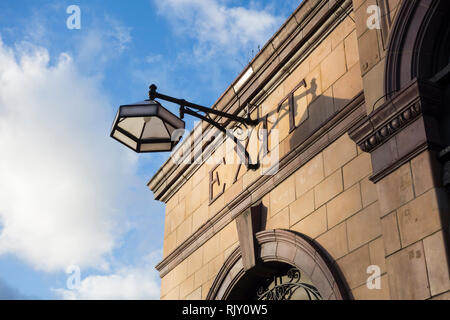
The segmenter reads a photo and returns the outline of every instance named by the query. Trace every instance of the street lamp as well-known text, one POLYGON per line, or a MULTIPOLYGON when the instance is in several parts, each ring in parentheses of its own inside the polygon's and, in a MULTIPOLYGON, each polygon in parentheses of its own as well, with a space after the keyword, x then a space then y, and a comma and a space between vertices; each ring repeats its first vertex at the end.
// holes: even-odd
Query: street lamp
POLYGON ((137 152, 154 152, 171 151, 173 147, 177 144, 179 140, 173 140, 172 135, 176 129, 185 129, 184 122, 162 106, 159 102, 152 100, 147 100, 133 104, 125 105, 120 106, 113 124, 111 133, 111 137, 126 145, 128 147, 137 152))
POLYGON ((156 152, 171 151, 181 138, 181 134, 176 130, 185 128, 185 124, 183 120, 185 114, 191 115, 209 123, 224 133, 235 142, 238 147, 238 154, 244 158, 245 163, 249 169, 257 169, 260 165, 250 163, 250 158, 248 153, 242 145, 241 142, 222 125, 211 118, 210 114, 217 115, 231 120, 247 126, 254 126, 258 124, 258 120, 252 120, 248 112, 245 118, 192 103, 185 100, 171 97, 157 92, 157 88, 153 83, 149 88, 149 99, 137 103, 120 106, 113 124, 110 136, 138 153, 147 152, 156 152), (176 116, 166 109, 155 99, 159 99, 171 102, 179 105, 180 118, 176 116), (206 114, 204 115, 199 113, 200 111, 206 114))

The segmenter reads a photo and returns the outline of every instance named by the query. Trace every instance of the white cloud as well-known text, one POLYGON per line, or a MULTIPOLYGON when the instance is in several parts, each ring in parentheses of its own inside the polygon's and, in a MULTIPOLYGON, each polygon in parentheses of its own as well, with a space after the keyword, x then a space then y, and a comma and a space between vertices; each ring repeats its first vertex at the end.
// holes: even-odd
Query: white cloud
POLYGON ((149 64, 153 64, 159 62, 161 62, 163 60, 163 56, 160 54, 151 54, 146 57, 145 56, 145 61, 149 64))
POLYGON ((82 280, 78 288, 70 290, 61 288, 52 290, 56 295, 62 299, 73 300, 79 299, 88 300, 129 299, 159 299, 160 291, 160 282, 158 274, 154 268, 155 263, 161 258, 161 250, 157 250, 146 257, 141 265, 137 267, 124 267, 111 274, 105 275, 92 275, 87 277, 82 280))
POLYGON ((145 269, 133 268, 122 269, 113 274, 104 276, 90 276, 82 280, 80 288, 76 290, 59 289, 55 290, 56 294, 63 299, 70 300, 111 300, 134 299, 159 299, 159 285, 152 276, 148 274, 148 270, 153 267, 149 267, 145 269))
POLYGON ((108 32, 105 33, 115 40, 115 44, 121 51, 125 50, 132 40, 131 33, 132 28, 126 26, 118 20, 110 16, 106 16, 105 19, 106 24, 109 25, 108 32))
POLYGON ((168 0, 164 1, 155 1, 159 13, 165 16, 174 26, 175 31, 195 38, 198 42, 194 51, 198 57, 203 57, 212 55, 218 52, 225 52, 234 54, 249 46, 256 50, 258 45, 262 47, 276 29, 283 22, 283 18, 272 15, 266 10, 262 10, 240 7, 228 7, 217 0, 168 0))
POLYGON ((12 253, 39 270, 50 271, 64 270, 69 264, 76 264, 82 267, 108 268, 108 257, 116 246, 117 241, 129 225, 124 215, 128 190, 136 186, 138 179, 135 174, 137 157, 126 150, 109 138, 109 131, 112 119, 107 98, 102 94, 98 80, 81 75, 69 54, 61 54, 57 62, 51 65, 48 50, 30 44, 11 48, 0 41, 0 254, 12 253))
POLYGON ((105 16, 104 18, 99 18, 101 27, 94 26, 88 27, 82 27, 83 30, 86 29, 88 30, 79 34, 81 35, 74 37, 74 43, 76 43, 76 54, 75 58, 77 65, 81 66, 84 71, 97 72, 102 71, 103 67, 121 55, 128 47, 132 41, 131 28, 124 25, 121 21, 109 16, 105 16))

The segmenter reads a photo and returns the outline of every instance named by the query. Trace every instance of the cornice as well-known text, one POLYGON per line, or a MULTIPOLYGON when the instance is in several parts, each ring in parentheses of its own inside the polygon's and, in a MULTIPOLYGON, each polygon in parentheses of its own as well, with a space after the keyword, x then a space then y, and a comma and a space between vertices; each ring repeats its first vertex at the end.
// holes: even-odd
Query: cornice
POLYGON ((350 136, 364 152, 371 152, 393 136, 403 128, 415 120, 422 112, 435 113, 439 101, 435 99, 440 95, 439 89, 430 84, 425 83, 421 83, 414 79, 406 88, 398 92, 381 106, 365 117, 348 132, 350 136))
POLYGON ((432 123, 437 114, 439 105, 440 90, 430 83, 414 80, 400 91, 396 93, 381 106, 355 124, 355 126, 349 130, 349 137, 365 152, 372 153, 373 173, 371 180, 375 183, 410 159, 419 153, 439 143, 438 134, 435 133, 432 123), (377 150, 395 138, 401 139, 394 144, 396 150, 400 149, 403 151, 389 158, 384 149, 377 150), (418 130, 414 131, 414 136, 408 136, 408 141, 403 137, 399 138, 402 131, 405 130, 419 120, 418 130), (407 142, 409 146, 410 150, 402 148, 403 142, 407 142))

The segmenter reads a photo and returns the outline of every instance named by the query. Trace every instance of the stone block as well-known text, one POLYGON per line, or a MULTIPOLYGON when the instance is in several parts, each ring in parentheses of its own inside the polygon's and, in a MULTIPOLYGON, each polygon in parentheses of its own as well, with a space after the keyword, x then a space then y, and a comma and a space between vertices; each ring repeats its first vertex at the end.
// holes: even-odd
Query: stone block
POLYGON ((346 221, 347 225, 347 232, 348 236, 349 250, 351 251, 372 240, 381 235, 381 225, 379 215, 379 209, 378 202, 373 203, 373 204, 357 213, 346 221))
POLYGON ((335 113, 334 104, 333 98, 332 87, 331 87, 326 90, 314 101, 308 106, 308 122, 305 122, 305 126, 307 124, 309 128, 317 129, 328 121, 335 113))
POLYGON ((364 33, 369 30, 367 26, 367 21, 369 17, 369 15, 367 11, 368 6, 373 5, 377 5, 377 0, 357 0, 355 4, 354 2, 355 18, 356 30, 359 38, 363 33, 364 33))
POLYGON ((200 247, 191 254, 187 259, 187 275, 189 276, 193 274, 200 269, 203 265, 203 247, 200 247))
POLYGON ((210 169, 207 165, 204 164, 200 166, 191 178, 192 180, 192 186, 194 187, 198 185, 206 176, 210 169))
MULTIPOLYGON (((291 92, 308 74, 310 72, 309 65, 309 59, 307 58, 291 72, 291 74, 283 81, 284 91, 287 93, 291 92)), ((304 86, 302 90, 305 90, 304 86)))
POLYGON ((381 276, 380 281, 381 285, 379 289, 375 288, 373 289, 369 289, 366 284, 360 286, 352 290, 353 295, 356 300, 390 300, 390 295, 388 279, 388 275, 386 274, 381 276))
POLYGON ((358 39, 359 43, 359 51, 360 65, 361 71, 363 75, 373 68, 374 66, 380 62, 380 55, 378 39, 376 30, 370 30, 366 32, 358 39))
POLYGON ((320 236, 316 239, 319 244, 329 253, 334 260, 336 260, 347 254, 349 252, 348 247, 347 234, 347 230, 346 223, 344 222, 329 230, 325 233, 320 236))
POLYGON ((171 253, 176 247, 176 232, 174 231, 164 240, 163 247, 163 257, 165 257, 171 253))
POLYGON ((359 65, 355 64, 353 67, 333 84, 333 94, 335 109, 340 110, 348 104, 363 88, 363 83, 360 71, 359 65))
POLYGON ((208 267, 208 278, 210 279, 214 279, 222 266, 224 261, 223 260, 223 254, 219 254, 213 259, 209 262, 208 267))
POLYGON ((238 241, 238 236, 237 231, 236 224, 235 220, 233 220, 219 232, 220 244, 220 251, 222 252, 234 244, 238 241))
POLYGON ((357 69, 360 73, 359 75, 361 76, 361 71, 358 61, 359 63, 359 56, 358 43, 356 33, 356 31, 354 31, 349 35, 348 35, 344 42, 346 58, 346 62, 348 70, 349 70, 356 65, 358 66, 357 69))
POLYGON ((234 179, 234 175, 236 174, 237 170, 237 164, 234 171, 233 169, 233 177, 229 180, 224 180, 222 181, 227 181, 226 184, 226 190, 224 194, 224 199, 225 203, 229 203, 233 200, 242 192, 243 188, 243 179, 239 179, 237 182, 233 183, 234 179))
POLYGON ((304 194, 299 197, 299 198, 289 205, 289 225, 291 226, 298 222, 298 221, 302 219, 309 214, 314 211, 314 190, 312 189, 304 194))
POLYGON ((322 86, 323 90, 327 89, 334 83, 343 75, 347 72, 346 66, 344 46, 343 43, 337 47, 322 61, 321 66, 322 86))
POLYGON ((167 214, 173 210, 178 203, 178 193, 175 193, 166 203, 166 214, 167 214))
POLYGON ((271 191, 270 195, 270 199, 271 215, 274 215, 294 201, 296 199, 295 188, 295 180, 294 176, 291 176, 279 184, 276 188, 271 191))
POLYGON ((284 229, 288 229, 289 227, 289 207, 287 207, 275 215, 274 215, 269 218, 268 219, 266 225, 266 230, 281 228, 284 229))
POLYGON ((436 185, 435 180, 432 169, 432 162, 430 158, 431 154, 427 151, 416 157, 411 161, 411 166, 415 193, 417 197, 430 189, 436 185))
POLYGON ((337 264, 343 273, 348 284, 351 289, 358 287, 366 283, 366 281, 369 276, 367 273, 367 269, 370 264, 370 260, 368 244, 358 249, 337 260, 337 264))
POLYGON ((448 292, 439 295, 432 298, 431 300, 450 300, 450 291, 446 291, 448 292))
POLYGON ((373 182, 369 180, 369 177, 364 178, 366 179, 361 180, 360 184, 361 186, 361 193, 363 205, 363 207, 366 207, 372 203, 378 200, 378 196, 376 186, 373 182))
POLYGON ((192 233, 192 215, 191 215, 184 221, 183 221, 177 229, 176 232, 177 236, 176 245, 178 246, 186 240, 192 233))
POLYGON ((346 191, 342 193, 328 203, 327 202, 328 223, 328 227, 330 228, 338 224, 360 210, 362 207, 360 188, 359 184, 357 184, 352 187, 346 191))
POLYGON ((180 287, 179 293, 180 299, 184 299, 187 295, 193 291, 194 287, 194 275, 191 276, 181 283, 179 289, 180 287))
POLYGON ((207 176, 196 186, 195 186, 186 198, 186 214, 189 215, 193 213, 202 203, 208 200, 209 194, 209 176, 207 176))
POLYGON ((197 287, 198 287, 202 285, 208 281, 208 264, 205 264, 201 269, 196 272, 195 271, 194 286, 197 287))
POLYGON ((206 202, 203 204, 193 213, 192 218, 192 232, 194 232, 200 228, 208 219, 209 216, 208 203, 206 202))
POLYGON ((184 261, 179 264, 172 270, 173 274, 173 284, 176 286, 180 285, 186 278, 187 280, 187 264, 185 259, 184 261))
POLYGON ((369 251, 371 264, 379 266, 382 273, 386 272, 385 249, 383 238, 384 237, 379 237, 369 243, 369 251))
POLYGON ((401 241, 403 247, 407 246, 433 233, 441 228, 441 224, 437 199, 436 190, 432 189, 398 209, 397 212, 401 241))
POLYGON ((188 300, 201 300, 202 296, 201 295, 201 287, 196 288, 193 292, 188 295, 187 295, 185 299, 188 300))
POLYGON ((314 188, 315 204, 316 209, 321 206, 330 200, 343 191, 343 187, 342 174, 341 170, 339 169, 332 174, 314 188))
POLYGON ((355 37, 356 35, 355 28, 355 24, 351 18, 349 17, 348 17, 342 21, 335 29, 331 34, 332 49, 336 48, 347 36, 353 32, 355 32, 355 37))
POLYGON ((180 289, 178 285, 177 287, 171 290, 168 294, 163 297, 162 296, 162 300, 178 300, 180 299, 179 290, 180 289))
POLYGON ((182 185, 178 192, 179 201, 180 201, 186 198, 186 197, 192 190, 192 180, 189 179, 182 185))
POLYGON ((161 297, 166 295, 169 291, 175 287, 175 285, 173 282, 173 272, 170 272, 167 274, 162 278, 161 277, 161 282, 160 295, 161 297))
POLYGON ((310 56, 309 60, 310 64, 310 70, 312 70, 322 62, 332 51, 332 46, 331 39, 326 37, 312 53, 310 56))
POLYGON ((343 169, 344 189, 348 188, 357 182, 370 175, 372 171, 371 160, 370 154, 366 153, 363 153, 359 155, 346 165, 345 165, 343 169))
POLYGON ((384 240, 385 246, 385 255, 389 255, 401 248, 400 238, 397 220, 397 216, 395 211, 381 218, 381 222, 382 232, 384 240))
POLYGON ((302 123, 308 119, 308 104, 306 94, 306 89, 303 87, 299 87, 293 94, 294 112, 295 126, 297 127, 302 124, 302 123))
POLYGON ((390 289, 391 293, 391 298, 397 300, 422 300, 430 297, 430 291, 428 281, 425 259, 422 242, 421 241, 403 249, 388 257, 386 261, 389 278, 390 289))
POLYGON ((413 199, 414 195, 410 167, 409 163, 407 163, 398 169, 379 181, 376 185, 379 198, 381 217, 391 212, 413 199))
POLYGON ((369 113, 383 105, 384 99, 379 100, 384 94, 384 68, 385 64, 384 59, 374 66, 370 71, 366 72, 363 78, 363 85, 365 89, 365 101, 367 113, 369 113))
POLYGON ((442 231, 440 231, 423 240, 427 269, 431 292, 432 296, 437 295, 450 290, 449 267, 446 257, 446 253, 445 248, 444 239, 442 231))
POLYGON ((325 175, 328 176, 339 168, 343 166, 351 160, 357 156, 357 150, 356 145, 349 137, 347 133, 338 139, 329 146, 323 151, 324 167, 325 175))
POLYGON ((170 214, 170 232, 171 232, 175 231, 178 226, 185 220, 186 214, 186 202, 185 200, 181 200, 178 205, 174 208, 170 214))
POLYGON ((210 280, 203 284, 201 289, 202 293, 202 300, 206 300, 206 298, 212 285, 214 279, 210 279, 210 280))
POLYGON ((295 174, 295 183, 296 197, 298 198, 306 192, 311 189, 320 182, 324 179, 324 170, 322 152, 308 162, 298 170, 295 174))
POLYGON ((314 239, 327 230, 327 226, 326 207, 322 205, 322 207, 318 209, 293 226, 291 229, 301 233, 309 237, 314 239))
POLYGON ((206 242, 203 246, 203 263, 206 264, 219 254, 220 254, 220 243, 219 234, 216 234, 206 242))
POLYGON ((307 87, 307 95, 306 93, 307 101, 308 105, 312 103, 314 101, 322 94, 321 75, 321 71, 320 66, 319 66, 314 69, 312 69, 305 79, 307 87))

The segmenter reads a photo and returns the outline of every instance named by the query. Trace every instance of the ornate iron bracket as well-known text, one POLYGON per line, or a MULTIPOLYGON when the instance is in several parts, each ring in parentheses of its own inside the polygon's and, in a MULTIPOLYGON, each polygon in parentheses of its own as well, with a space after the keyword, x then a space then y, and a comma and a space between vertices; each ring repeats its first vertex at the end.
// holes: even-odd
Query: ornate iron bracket
POLYGON ((179 99, 162 94, 156 91, 156 85, 152 84, 149 88, 149 100, 160 99, 180 105, 180 118, 183 119, 185 114, 191 115, 209 123, 221 131, 229 138, 233 140, 237 146, 238 156, 245 161, 244 162, 248 169, 255 170, 259 168, 259 161, 255 164, 251 163, 249 154, 237 137, 232 134, 221 124, 211 118, 209 114, 212 114, 229 119, 235 122, 237 122, 246 126, 255 126, 259 123, 259 119, 251 119, 249 111, 246 118, 238 116, 221 111, 206 107, 187 101, 183 99, 179 99), (199 114, 204 111, 205 115, 199 114))

